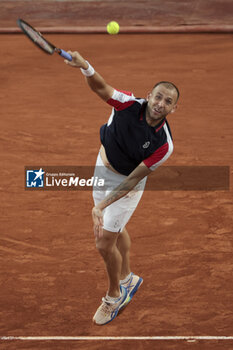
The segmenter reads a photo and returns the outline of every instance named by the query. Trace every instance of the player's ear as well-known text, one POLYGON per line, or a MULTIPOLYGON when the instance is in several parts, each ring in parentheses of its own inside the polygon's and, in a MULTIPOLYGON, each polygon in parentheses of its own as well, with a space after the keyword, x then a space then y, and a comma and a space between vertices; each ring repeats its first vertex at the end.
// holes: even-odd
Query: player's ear
POLYGON ((170 113, 174 113, 176 111, 177 107, 177 105, 175 105, 172 109, 170 113))
POLYGON ((151 96, 151 92, 150 91, 147 95, 146 100, 148 101, 151 96))

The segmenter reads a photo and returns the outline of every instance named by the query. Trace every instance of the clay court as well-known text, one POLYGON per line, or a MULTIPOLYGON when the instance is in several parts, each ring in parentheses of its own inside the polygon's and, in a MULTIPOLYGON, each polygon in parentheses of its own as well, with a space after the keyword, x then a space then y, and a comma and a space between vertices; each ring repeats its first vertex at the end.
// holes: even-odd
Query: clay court
POLYGON ((134 96, 145 97, 155 83, 161 80, 174 81, 179 88, 181 96, 177 113, 168 117, 174 140, 174 153, 165 164, 171 166, 230 166, 230 188, 225 190, 199 191, 146 191, 135 213, 127 227, 132 239, 131 265, 133 271, 143 277, 144 283, 127 308, 111 324, 101 327, 92 324, 92 318, 107 288, 104 265, 95 247, 91 216, 93 203, 91 191, 25 191, 25 166, 94 166, 99 146, 99 128, 109 117, 112 109, 90 91, 79 71, 66 66, 58 55, 51 56, 43 54, 19 33, 1 34, 1 55, 0 59, 1 93, 0 141, 1 145, 1 213, 0 258, 1 264, 0 323, 1 349, 59 350, 88 349, 233 349, 232 279, 233 263, 232 179, 233 151, 232 85, 233 39, 231 32, 213 33, 183 33, 123 34, 112 36, 105 34, 47 34, 46 38, 67 50, 78 50, 113 87, 134 92, 134 96), (10 336, 65 337, 149 337, 144 339, 96 339, 32 340, 2 339, 10 336), (230 337, 227 339, 190 339, 149 339, 160 336, 191 336, 230 337))

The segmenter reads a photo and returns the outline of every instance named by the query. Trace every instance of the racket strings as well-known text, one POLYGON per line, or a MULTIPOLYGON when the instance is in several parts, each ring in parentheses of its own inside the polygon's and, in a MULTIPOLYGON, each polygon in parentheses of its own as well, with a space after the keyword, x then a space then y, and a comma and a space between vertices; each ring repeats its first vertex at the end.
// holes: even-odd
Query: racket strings
POLYGON ((54 48, 42 37, 41 36, 39 32, 33 30, 33 28, 32 28, 25 23, 22 23, 22 26, 24 30, 31 39, 38 45, 43 49, 49 53, 52 54, 54 50, 54 48))

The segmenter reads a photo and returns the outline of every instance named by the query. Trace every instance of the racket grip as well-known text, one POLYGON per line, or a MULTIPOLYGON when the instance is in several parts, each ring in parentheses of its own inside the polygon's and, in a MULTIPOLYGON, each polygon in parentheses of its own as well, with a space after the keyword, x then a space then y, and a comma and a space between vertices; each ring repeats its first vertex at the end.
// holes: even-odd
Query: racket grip
POLYGON ((69 61, 72 61, 72 56, 68 53, 65 51, 61 49, 60 48, 59 53, 60 55, 69 61))

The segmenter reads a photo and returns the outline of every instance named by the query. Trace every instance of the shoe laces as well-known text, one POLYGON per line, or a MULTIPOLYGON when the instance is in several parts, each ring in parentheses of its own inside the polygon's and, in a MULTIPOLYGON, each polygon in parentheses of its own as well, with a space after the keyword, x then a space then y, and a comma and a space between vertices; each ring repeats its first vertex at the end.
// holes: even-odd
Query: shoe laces
POLYGON ((103 297, 102 301, 103 299, 102 307, 101 305, 101 310, 104 314, 108 314, 111 310, 111 305, 107 304, 104 299, 103 297))
POLYGON ((110 311, 111 313, 114 309, 115 304, 119 302, 117 301, 121 300, 119 299, 115 302, 111 302, 107 301, 103 296, 102 300, 101 311, 105 314, 109 314, 110 311))

